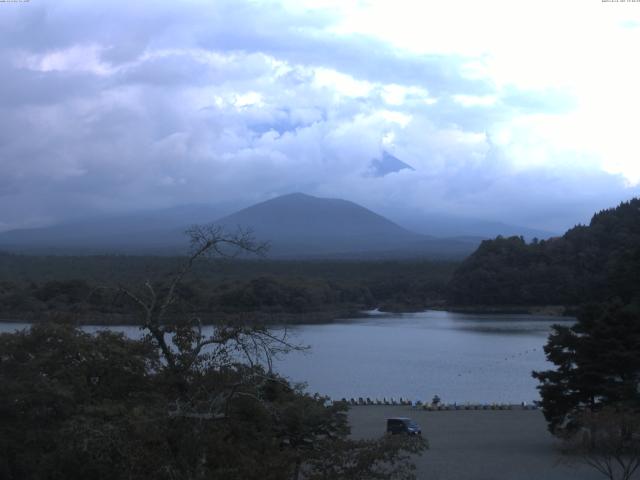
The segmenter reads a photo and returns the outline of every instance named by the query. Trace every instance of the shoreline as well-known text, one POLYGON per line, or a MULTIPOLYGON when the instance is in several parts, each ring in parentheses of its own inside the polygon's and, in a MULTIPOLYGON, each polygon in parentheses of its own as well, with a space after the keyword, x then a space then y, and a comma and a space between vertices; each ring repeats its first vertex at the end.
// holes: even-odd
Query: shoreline
MULTIPOLYGON (((278 313, 258 312, 236 313, 220 313, 216 312, 200 315, 203 325, 212 325, 223 322, 239 322, 252 323, 276 326, 283 325, 331 324, 342 319, 365 318, 369 316, 366 312, 355 310, 338 310, 301 313, 278 313)), ((132 314, 108 313, 46 312, 42 313, 30 312, 16 313, 5 315, 0 315, 0 323, 28 323, 33 324, 51 322, 69 323, 84 326, 139 326, 140 322, 137 316, 132 314)))
MULTIPOLYGON (((436 405, 429 403, 417 403, 409 401, 404 401, 401 397, 399 401, 391 402, 381 402, 377 401, 360 403, 351 399, 346 401, 347 405, 351 408, 370 407, 393 407, 408 408, 414 411, 437 412, 485 411, 541 410, 535 402, 531 403, 524 402, 520 403, 503 403, 499 402, 481 403, 477 403, 473 402, 440 404, 436 405)), ((344 402, 344 399, 332 399, 333 403, 340 402, 344 402)))
MULTIPOLYGON (((330 324, 349 319, 374 317, 376 312, 388 315, 425 312, 430 310, 464 314, 497 315, 519 314, 524 315, 540 315, 560 318, 574 316, 576 312, 576 307, 546 305, 540 306, 446 306, 439 305, 420 308, 412 308, 388 310, 382 306, 367 310, 349 309, 330 310, 300 313, 280 312, 256 312, 234 313, 214 312, 206 314, 200 314, 204 325, 213 325, 219 322, 243 322, 277 326, 282 325, 297 325, 330 324)), ((117 313, 91 312, 18 312, 0 316, 0 323, 35 323, 58 322, 86 326, 137 326, 139 322, 136 315, 117 313)))
POLYGON ((558 317, 571 317, 576 316, 579 306, 552 305, 531 305, 527 306, 511 305, 503 305, 493 306, 479 305, 459 306, 436 307, 430 307, 429 310, 434 310, 445 311, 454 313, 473 314, 521 314, 536 315, 558 317))

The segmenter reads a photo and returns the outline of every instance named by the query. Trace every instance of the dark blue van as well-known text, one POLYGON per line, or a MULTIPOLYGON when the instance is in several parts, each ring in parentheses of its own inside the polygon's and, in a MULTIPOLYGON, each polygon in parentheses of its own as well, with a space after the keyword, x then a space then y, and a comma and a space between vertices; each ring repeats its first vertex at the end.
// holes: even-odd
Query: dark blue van
POLYGON ((387 419, 387 430, 386 430, 388 434, 400 434, 417 435, 421 435, 421 429, 419 425, 411 419, 406 417, 395 417, 387 419))

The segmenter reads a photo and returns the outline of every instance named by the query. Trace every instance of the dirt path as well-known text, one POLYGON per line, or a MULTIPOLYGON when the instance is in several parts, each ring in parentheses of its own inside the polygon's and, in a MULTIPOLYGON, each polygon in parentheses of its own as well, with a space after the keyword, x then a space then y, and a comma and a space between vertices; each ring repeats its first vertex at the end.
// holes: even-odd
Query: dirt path
POLYGON ((484 411, 448 411, 428 412, 400 406, 360 406, 351 408, 349 415, 353 436, 357 438, 372 438, 384 433, 386 417, 409 416, 421 425, 424 436, 429 440, 430 450, 416 460, 419 479, 444 480, 595 480, 604 478, 589 467, 581 465, 569 465, 559 456, 554 438, 547 432, 542 412, 533 410, 484 411))

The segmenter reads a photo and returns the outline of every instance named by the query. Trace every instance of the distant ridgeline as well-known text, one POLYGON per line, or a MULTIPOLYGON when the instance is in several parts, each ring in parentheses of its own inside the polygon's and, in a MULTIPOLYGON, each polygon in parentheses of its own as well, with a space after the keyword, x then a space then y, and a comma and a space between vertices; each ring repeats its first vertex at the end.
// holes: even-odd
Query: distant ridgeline
POLYGON ((596 213, 588 226, 579 225, 569 230, 561 237, 527 243, 522 237, 499 238, 482 242, 478 249, 459 266, 448 285, 448 303, 455 305, 540 305, 557 304, 572 305, 618 298, 627 303, 640 299, 640 199, 636 198, 617 207, 596 213))

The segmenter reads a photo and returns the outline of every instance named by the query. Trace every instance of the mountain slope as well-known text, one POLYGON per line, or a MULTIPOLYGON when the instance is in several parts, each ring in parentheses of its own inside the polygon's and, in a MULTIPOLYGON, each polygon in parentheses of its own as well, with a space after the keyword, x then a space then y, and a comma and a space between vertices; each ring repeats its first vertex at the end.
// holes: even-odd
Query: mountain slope
POLYGON ((527 244, 521 237, 499 238, 482 242, 480 246, 456 271, 448 287, 450 303, 461 305, 518 305, 563 304, 573 305, 616 297, 628 302, 635 298, 640 300, 640 199, 636 198, 617 207, 595 214, 588 226, 579 225, 567 231, 564 236, 527 244))
POLYGON ((398 172, 402 170, 416 171, 413 167, 385 151, 382 152, 382 157, 378 159, 373 159, 370 164, 370 167, 372 175, 378 177, 382 177, 392 173, 398 172))
POLYGON ((368 249, 420 240, 420 236, 401 227, 381 216, 354 203, 345 200, 320 198, 298 193, 278 197, 247 208, 217 221, 228 227, 247 226, 253 229, 257 237, 270 241, 301 242, 321 246, 326 242, 350 244, 358 244, 364 249, 368 249))
POLYGON ((522 236, 529 241, 534 238, 545 239, 559 235, 559 233, 517 225, 494 221, 470 218, 458 215, 448 215, 405 210, 398 212, 382 212, 387 216, 408 229, 415 232, 427 235, 442 237, 474 236, 486 239, 494 238, 500 235, 504 237, 515 236, 522 236))
POLYGON ((217 220, 217 210, 211 207, 177 207, 173 209, 114 217, 101 218, 37 229, 11 231, 0 234, 0 248, 11 251, 38 253, 84 254, 89 253, 136 253, 173 254, 183 252, 188 242, 183 232, 190 225, 196 223, 217 223, 232 231, 239 227, 252 229, 258 241, 268 241, 271 245, 269 256, 273 258, 405 258, 415 257, 460 258, 470 254, 481 240, 476 238, 440 239, 414 233, 359 205, 345 200, 321 198, 297 193, 275 198, 249 207, 217 220))
POLYGON ((0 248, 11 250, 28 251, 70 252, 87 253, 95 251, 142 251, 152 248, 156 249, 173 248, 186 243, 186 238, 183 232, 187 226, 197 223, 207 223, 227 213, 229 208, 204 205, 187 205, 163 209, 121 215, 103 216, 39 228, 14 230, 0 233, 0 248))
POLYGON ((250 227, 257 238, 271 242, 270 255, 276 257, 302 256, 306 257, 323 256, 339 257, 370 256, 390 257, 424 255, 462 256, 470 252, 475 244, 464 240, 445 241, 416 234, 361 206, 347 200, 319 198, 299 193, 278 197, 245 209, 217 221, 229 229, 239 226, 250 227))

